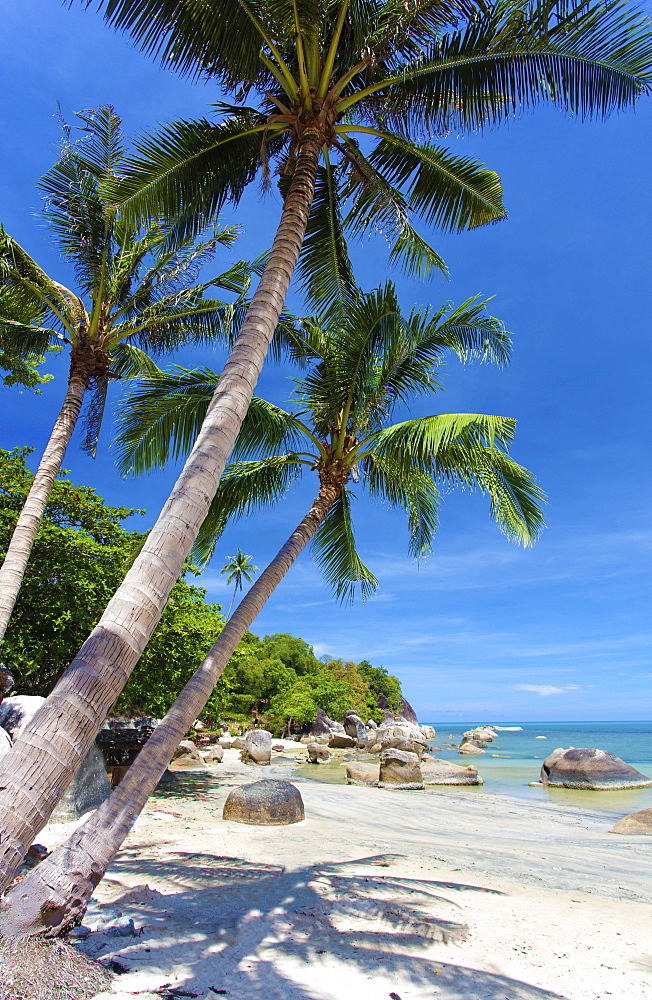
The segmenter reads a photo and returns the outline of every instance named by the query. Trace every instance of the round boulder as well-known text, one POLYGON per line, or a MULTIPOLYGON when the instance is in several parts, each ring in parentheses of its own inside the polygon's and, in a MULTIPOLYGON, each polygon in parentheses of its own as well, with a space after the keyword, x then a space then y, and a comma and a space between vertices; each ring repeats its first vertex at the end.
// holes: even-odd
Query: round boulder
POLYGON ((225 802, 223 810, 223 819, 250 825, 288 825, 302 821, 305 817, 303 801, 297 788, 289 782, 280 780, 266 779, 237 787, 231 791, 225 802))
POLYGON ((615 755, 607 751, 591 748, 574 748, 568 749, 558 748, 544 760, 540 775, 541 783, 549 786, 593 790, 611 790, 652 786, 652 780, 638 771, 615 755))
POLYGON ((386 749, 380 753, 380 766, 378 787, 398 789, 424 789, 424 784, 417 754, 396 749, 386 749))
POLYGON ((259 764, 269 764, 271 757, 272 734, 264 730, 254 730, 246 733, 244 750, 246 755, 246 760, 259 764))
POLYGON ((204 759, 192 740, 182 740, 178 745, 174 752, 170 766, 170 770, 190 770, 204 767, 204 759))
POLYGON ((647 808, 640 811, 628 815, 619 820, 611 829, 609 833, 628 835, 643 835, 652 836, 652 808, 647 808))

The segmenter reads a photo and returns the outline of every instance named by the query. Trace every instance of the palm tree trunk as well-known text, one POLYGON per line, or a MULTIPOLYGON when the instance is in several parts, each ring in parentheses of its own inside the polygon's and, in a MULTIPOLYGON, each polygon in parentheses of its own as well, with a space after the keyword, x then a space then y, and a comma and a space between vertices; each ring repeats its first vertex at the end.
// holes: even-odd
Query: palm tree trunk
POLYGON ((32 484, 18 519, 0 570, 0 643, 4 637, 22 582, 26 567, 54 482, 59 471, 69 442, 77 422, 88 382, 88 371, 86 367, 77 363, 73 355, 66 394, 32 484))
POLYGON ((209 507, 247 409, 286 296, 305 233, 313 198, 321 141, 316 129, 304 130, 299 156, 268 262, 221 378, 190 456, 142 550, 97 625, 49 697, 0 764, 0 891, 5 890, 32 841, 48 819, 91 745, 109 709, 125 685, 159 619, 209 507))
POLYGON ((93 814, 67 841, 43 861, 8 893, 3 902, 0 929, 3 937, 15 939, 35 934, 58 935, 81 921, 89 899, 163 774, 178 744, 202 710, 240 640, 274 590, 315 533, 343 487, 330 483, 322 486, 310 510, 241 601, 209 652, 110 797, 93 814))

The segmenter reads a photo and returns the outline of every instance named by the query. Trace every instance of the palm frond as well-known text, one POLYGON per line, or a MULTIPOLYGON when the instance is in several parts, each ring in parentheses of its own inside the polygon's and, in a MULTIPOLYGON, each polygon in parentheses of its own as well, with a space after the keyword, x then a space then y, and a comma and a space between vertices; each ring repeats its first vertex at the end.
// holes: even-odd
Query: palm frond
POLYGON ((335 305, 341 309, 354 293, 355 283, 343 229, 337 182, 329 160, 318 170, 312 208, 298 264, 298 272, 302 288, 306 295, 310 306, 323 314, 335 305))
POLYGON ((191 554, 202 567, 208 562, 213 553, 216 542, 228 522, 254 513, 277 503, 300 476, 302 467, 296 455, 289 453, 256 461, 240 462, 226 467, 220 481, 217 492, 199 532, 191 554))
MULTIPOLYGON (((216 218, 226 201, 237 204, 245 188, 255 177, 259 168, 262 135, 266 128, 266 118, 261 114, 253 112, 215 124, 205 119, 172 123, 156 134, 144 137, 136 144, 137 154, 126 159, 123 178, 111 194, 126 219, 139 221, 148 216, 162 215, 174 221, 174 237, 180 239, 191 233, 197 235, 216 218)), ((279 140, 273 135, 269 141, 275 149, 279 140)))
POLYGON ((398 463, 377 455, 370 455, 363 464, 364 470, 364 481, 371 496, 377 497, 405 510, 408 516, 408 524, 410 533, 409 554, 416 558, 427 555, 431 550, 439 522, 438 513, 440 494, 431 476, 405 461, 398 463))
POLYGON ((443 414, 411 419, 380 430, 373 435, 368 443, 362 443, 362 454, 373 451, 382 457, 394 462, 402 462, 409 454, 411 463, 434 476, 443 471, 441 463, 451 447, 456 445, 470 455, 476 449, 485 447, 507 449, 512 442, 516 421, 512 418, 491 415, 458 413, 454 414, 443 414))
POLYGON ((386 134, 369 155, 368 160, 388 182, 404 191, 409 208, 427 222, 447 232, 460 231, 477 227, 505 218, 500 180, 497 174, 471 158, 456 156, 439 147, 424 143, 418 145, 398 136, 386 134))
POLYGON ((369 598, 378 587, 378 581, 365 565, 357 552, 351 515, 350 499, 353 494, 345 487, 330 509, 326 517, 313 537, 312 552, 330 587, 340 601, 353 601, 358 585, 363 601, 369 598))
POLYGON ((486 5, 462 30, 446 33, 384 91, 383 122, 421 136, 424 130, 442 134, 456 127, 478 128, 499 121, 547 100, 579 116, 602 116, 633 104, 652 85, 652 54, 649 22, 639 11, 625 3, 596 3, 590 0, 560 4, 539 0, 505 1, 486 5))

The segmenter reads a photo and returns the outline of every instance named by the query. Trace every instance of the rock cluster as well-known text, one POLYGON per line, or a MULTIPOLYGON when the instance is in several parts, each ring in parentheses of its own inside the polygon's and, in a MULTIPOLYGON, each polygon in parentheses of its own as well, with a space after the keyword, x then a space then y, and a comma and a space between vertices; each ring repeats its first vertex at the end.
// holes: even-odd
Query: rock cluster
POLYGON ((607 751, 590 748, 557 748, 544 760, 540 774, 540 781, 545 785, 578 789, 598 790, 621 789, 652 786, 652 780, 615 755, 607 751))
MULTIPOLYGON (((445 760, 427 757, 420 760, 416 755, 408 755, 408 759, 416 758, 418 770, 411 770, 414 781, 405 782, 406 770, 397 768, 394 764, 383 769, 382 764, 383 758, 387 761, 386 753, 402 753, 399 751, 383 751, 379 761, 352 761, 346 763, 347 784, 388 787, 421 788, 426 785, 482 785, 483 781, 474 766, 464 767, 445 760), (392 775, 400 774, 402 780, 398 783, 392 780, 392 775), (384 774, 381 785, 381 770, 384 774)), ((414 759, 410 762, 414 768, 414 759)))

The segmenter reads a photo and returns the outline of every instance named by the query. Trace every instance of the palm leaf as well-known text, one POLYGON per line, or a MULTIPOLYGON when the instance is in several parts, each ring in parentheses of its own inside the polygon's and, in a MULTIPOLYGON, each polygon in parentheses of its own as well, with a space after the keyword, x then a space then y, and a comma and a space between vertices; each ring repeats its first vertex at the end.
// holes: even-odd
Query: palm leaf
POLYGON ((365 482, 371 496, 384 500, 405 510, 407 514, 410 534, 409 552, 412 557, 420 558, 430 552, 439 523, 438 512, 440 494, 431 476, 411 465, 408 458, 399 464, 378 455, 370 455, 364 464, 365 482))
POLYGON ((241 462, 226 467, 208 513, 200 529, 192 551, 193 556, 202 567, 208 562, 213 553, 216 542, 229 521, 253 514, 278 502, 301 475, 301 465, 296 455, 290 453, 255 461, 241 462))
POLYGON ((452 445, 457 445, 470 455, 477 448, 508 448, 512 440, 516 422, 513 418, 481 414, 441 414, 404 421, 374 433, 367 442, 362 443, 359 458, 371 451, 393 462, 399 462, 408 454, 414 466, 435 475, 442 471, 440 463, 452 445))
POLYGON ((328 583, 340 601, 352 601, 359 585, 363 601, 369 598, 378 587, 378 581, 361 559, 356 548, 350 508, 351 491, 345 488, 336 500, 313 538, 312 552, 328 583))

